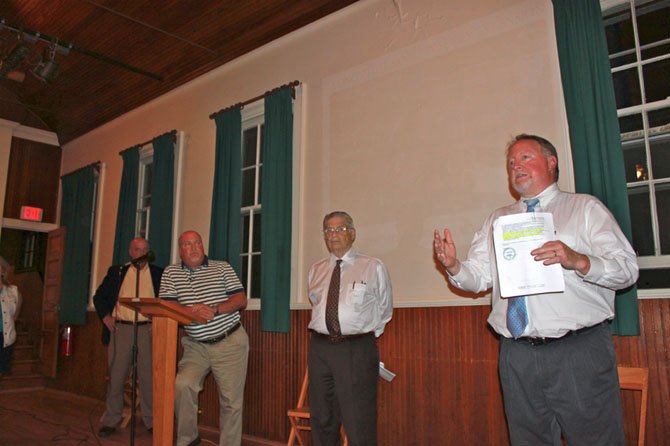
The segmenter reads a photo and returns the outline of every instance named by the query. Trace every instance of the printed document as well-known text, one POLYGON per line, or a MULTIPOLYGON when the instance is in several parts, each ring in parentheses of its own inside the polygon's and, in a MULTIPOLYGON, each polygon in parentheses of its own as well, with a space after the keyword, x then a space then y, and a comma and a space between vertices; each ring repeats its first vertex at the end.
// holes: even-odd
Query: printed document
POLYGON ((499 279, 501 296, 505 298, 526 295, 545 293, 563 292, 565 288, 561 264, 556 264, 545 266, 542 261, 536 261, 530 253, 534 249, 548 241, 555 240, 555 234, 552 213, 535 213, 522 213, 498 217, 493 224, 493 235, 497 268, 499 279))

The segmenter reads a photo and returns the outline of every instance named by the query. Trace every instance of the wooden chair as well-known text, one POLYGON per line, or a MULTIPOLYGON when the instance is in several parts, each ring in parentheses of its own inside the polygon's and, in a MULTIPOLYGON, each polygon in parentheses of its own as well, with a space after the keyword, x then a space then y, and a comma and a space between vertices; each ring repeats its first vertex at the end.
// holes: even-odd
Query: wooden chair
POLYGON ((638 446, 643 446, 645 442, 646 414, 647 410, 648 386, 648 368, 618 367, 618 372, 620 384, 620 388, 626 390, 641 390, 641 401, 639 425, 638 446))
MULTIPOLYGON (((300 392, 296 408, 290 409, 287 412, 291 428, 287 446, 293 446, 296 439, 301 446, 306 446, 301 436, 301 432, 307 431, 311 431, 311 427, 309 423, 310 417, 310 412, 308 404, 307 406, 308 376, 308 371, 306 370, 302 383, 300 392)), ((348 441, 343 427, 340 428, 342 441, 341 442, 342 446, 348 446, 348 441)))

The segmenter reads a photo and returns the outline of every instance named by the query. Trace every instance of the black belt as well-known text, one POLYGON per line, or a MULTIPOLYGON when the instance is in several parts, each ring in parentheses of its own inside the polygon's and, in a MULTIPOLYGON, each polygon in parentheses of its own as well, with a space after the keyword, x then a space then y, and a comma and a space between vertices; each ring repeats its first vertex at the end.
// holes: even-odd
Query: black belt
POLYGON ((580 329, 570 331, 560 337, 520 337, 512 340, 526 342, 534 346, 544 345, 548 344, 571 337, 578 335, 583 334, 591 330, 599 327, 605 325, 609 325, 611 321, 610 320, 606 320, 592 326, 580 328, 580 329))
MULTIPOLYGON (((116 324, 117 323, 125 325, 134 325, 134 322, 132 321, 120 320, 116 320, 116 324)), ((138 321, 136 325, 140 326, 143 325, 149 324, 152 322, 150 321, 138 321)))
POLYGON ((369 332, 357 334, 345 335, 329 335, 318 332, 314 330, 310 330, 313 336, 326 340, 332 343, 337 343, 345 341, 350 341, 356 339, 374 335, 374 332, 369 332))
POLYGON ((208 339, 200 340, 195 339, 198 342, 206 344, 214 344, 219 342, 223 340, 229 336, 241 327, 241 323, 238 321, 237 323, 232 326, 221 335, 217 337, 208 339))

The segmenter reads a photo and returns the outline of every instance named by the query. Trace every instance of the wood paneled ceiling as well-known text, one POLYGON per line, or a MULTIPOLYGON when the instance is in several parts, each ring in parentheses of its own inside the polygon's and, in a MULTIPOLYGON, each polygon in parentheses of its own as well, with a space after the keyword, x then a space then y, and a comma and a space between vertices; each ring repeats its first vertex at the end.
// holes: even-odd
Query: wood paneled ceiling
POLYGON ((349 5, 357 0, 0 0, 0 118, 55 132, 63 144, 201 75, 267 43, 349 5), (40 80, 31 72, 42 62, 49 60, 53 48, 59 74, 50 82, 40 80))

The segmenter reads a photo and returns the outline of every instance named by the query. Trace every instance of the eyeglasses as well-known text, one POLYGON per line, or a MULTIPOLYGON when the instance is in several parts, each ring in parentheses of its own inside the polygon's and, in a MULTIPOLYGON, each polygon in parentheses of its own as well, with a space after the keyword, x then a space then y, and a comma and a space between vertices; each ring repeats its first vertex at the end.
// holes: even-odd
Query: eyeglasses
POLYGON ((323 230, 323 232, 324 236, 328 237, 336 233, 338 234, 342 234, 352 229, 344 226, 340 226, 335 228, 330 228, 330 227, 323 230))

